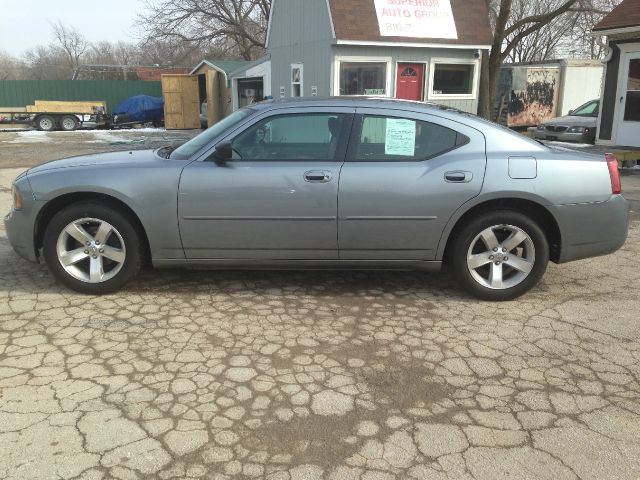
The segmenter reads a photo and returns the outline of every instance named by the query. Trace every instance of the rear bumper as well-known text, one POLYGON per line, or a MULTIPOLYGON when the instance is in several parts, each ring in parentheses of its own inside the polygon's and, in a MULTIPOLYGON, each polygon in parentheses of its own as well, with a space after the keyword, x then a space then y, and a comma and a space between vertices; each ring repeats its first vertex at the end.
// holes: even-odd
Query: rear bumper
POLYGON ((551 209, 557 220, 561 231, 561 247, 559 263, 563 263, 580 259, 613 253, 624 245, 628 234, 629 210, 629 205, 626 199, 621 195, 613 195, 610 200, 600 203, 578 204, 553 206, 551 209))

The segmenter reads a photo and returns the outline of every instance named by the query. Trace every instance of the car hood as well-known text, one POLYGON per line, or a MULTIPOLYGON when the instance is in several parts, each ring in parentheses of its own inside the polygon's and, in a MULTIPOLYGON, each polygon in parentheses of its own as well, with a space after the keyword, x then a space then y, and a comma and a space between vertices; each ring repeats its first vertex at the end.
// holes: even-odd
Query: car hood
POLYGON ((594 117, 576 116, 570 115, 559 117, 541 123, 544 125, 575 126, 596 127, 597 119, 598 118, 594 117))
POLYGON ((77 156, 48 162, 34 167, 28 170, 29 174, 64 168, 84 167, 89 166, 134 165, 139 165, 142 163, 150 163, 159 162, 164 159, 155 154, 155 150, 142 150, 140 151, 124 151, 77 156))

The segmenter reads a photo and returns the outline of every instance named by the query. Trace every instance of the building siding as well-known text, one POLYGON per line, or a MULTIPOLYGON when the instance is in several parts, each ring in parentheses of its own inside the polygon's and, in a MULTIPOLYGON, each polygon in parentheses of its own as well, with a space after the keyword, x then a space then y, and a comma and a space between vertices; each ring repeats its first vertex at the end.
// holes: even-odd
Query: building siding
POLYGON ((0 107, 23 107, 34 104, 36 100, 71 101, 106 101, 108 113, 112 111, 120 102, 131 96, 142 94, 161 97, 162 93, 161 82, 134 81, 86 80, 5 80, 0 82, 0 107))
POLYGON ((320 97, 330 96, 331 45, 334 41, 326 1, 322 0, 305 1, 297 0, 275 0, 273 8, 268 49, 271 56, 272 94, 274 98, 280 98, 280 88, 284 86, 285 98, 291 98, 291 63, 303 63, 303 90, 302 95, 308 97, 312 95, 312 86, 316 86, 320 97))

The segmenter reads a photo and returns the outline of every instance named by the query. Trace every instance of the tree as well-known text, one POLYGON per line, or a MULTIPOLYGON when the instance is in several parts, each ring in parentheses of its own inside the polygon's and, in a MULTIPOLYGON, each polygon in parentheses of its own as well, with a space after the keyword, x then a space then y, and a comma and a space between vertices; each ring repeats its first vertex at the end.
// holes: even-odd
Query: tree
POLYGON ((146 41, 168 41, 172 43, 186 43, 202 48, 215 48, 229 56, 236 56, 248 60, 254 59, 264 53, 266 28, 271 6, 271 0, 146 0, 147 13, 140 15, 140 19, 146 41))
POLYGON ((65 54, 68 66, 72 71, 76 69, 80 63, 81 58, 85 52, 89 49, 90 44, 82 34, 78 30, 71 26, 66 25, 60 20, 52 25, 53 35, 57 45, 65 54))
POLYGON ((38 80, 49 79, 58 80, 71 78, 73 71, 66 63, 66 57, 64 51, 57 46, 49 47, 40 45, 25 52, 23 56, 24 62, 24 76, 28 79, 34 79, 38 80))
POLYGON ((15 80, 20 78, 21 74, 21 66, 19 60, 15 57, 3 51, 0 51, 0 80, 15 80))
MULTIPOLYGON (((501 65, 509 57, 517 56, 518 48, 522 48, 523 44, 528 37, 536 35, 553 22, 566 21, 566 15, 578 12, 587 12, 596 10, 591 0, 486 0, 488 4, 493 28, 493 40, 490 53, 483 56, 482 75, 480 90, 478 112, 480 116, 490 119, 494 119, 494 104, 501 65)), ((559 41, 557 37, 552 36, 550 43, 547 47, 550 52, 559 41)), ((532 47, 538 49, 545 46, 533 43, 532 47)))

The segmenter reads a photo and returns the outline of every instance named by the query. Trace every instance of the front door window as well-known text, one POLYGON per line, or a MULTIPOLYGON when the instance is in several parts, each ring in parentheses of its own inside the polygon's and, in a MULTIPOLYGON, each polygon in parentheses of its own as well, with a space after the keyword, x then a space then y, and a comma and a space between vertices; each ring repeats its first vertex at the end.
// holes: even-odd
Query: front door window
POLYGON ((232 142, 234 159, 252 161, 272 160, 279 161, 302 160, 318 160, 331 161, 335 157, 342 126, 345 118, 344 114, 321 113, 317 114, 304 114, 282 115, 267 118, 250 127, 235 138, 232 142))
POLYGON ((636 58, 629 61, 629 65, 627 83, 626 98, 624 116, 624 121, 640 121, 640 58, 636 58))

